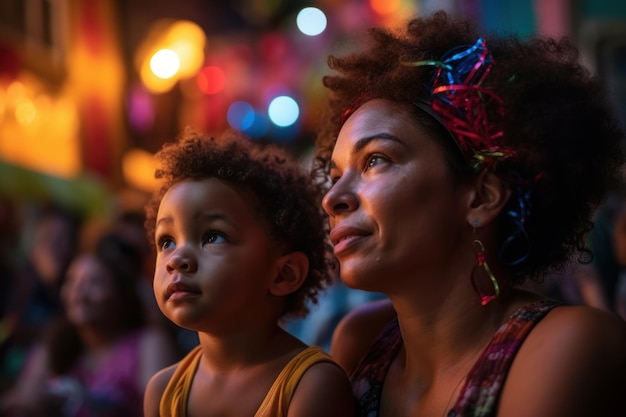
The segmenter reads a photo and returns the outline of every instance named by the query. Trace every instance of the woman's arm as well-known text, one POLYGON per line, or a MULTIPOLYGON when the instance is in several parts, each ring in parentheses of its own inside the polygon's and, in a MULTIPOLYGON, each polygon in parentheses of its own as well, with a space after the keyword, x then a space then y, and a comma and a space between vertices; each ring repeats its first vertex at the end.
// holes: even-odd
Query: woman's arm
POLYGON ((384 327, 395 315, 395 311, 389 301, 385 299, 366 303, 354 309, 345 316, 339 323, 335 329, 331 345, 331 355, 342 367, 350 376, 355 369, 364 355, 365 355, 376 338, 380 333, 384 327))

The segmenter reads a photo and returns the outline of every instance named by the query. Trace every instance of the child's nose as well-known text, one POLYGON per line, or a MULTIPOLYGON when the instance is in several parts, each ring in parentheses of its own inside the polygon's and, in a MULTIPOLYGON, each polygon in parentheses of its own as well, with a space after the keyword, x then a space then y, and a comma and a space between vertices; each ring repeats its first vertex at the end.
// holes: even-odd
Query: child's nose
POLYGON ((166 268, 169 273, 177 271, 186 272, 194 272, 197 268, 197 263, 194 257, 189 253, 191 252, 183 247, 181 247, 172 255, 167 263, 166 268))

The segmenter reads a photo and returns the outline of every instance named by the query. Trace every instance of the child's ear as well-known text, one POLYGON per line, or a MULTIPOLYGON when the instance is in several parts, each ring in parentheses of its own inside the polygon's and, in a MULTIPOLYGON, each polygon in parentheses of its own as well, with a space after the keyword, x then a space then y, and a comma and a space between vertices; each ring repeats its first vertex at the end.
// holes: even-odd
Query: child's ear
POLYGON ((292 293, 298 290, 306 278, 309 270, 309 261, 307 256, 303 252, 295 251, 282 256, 280 260, 279 270, 270 287, 270 294, 277 296, 284 296, 292 293))
POLYGON ((469 208, 467 218, 468 224, 473 224, 477 221, 480 225, 485 225, 489 223, 499 215, 508 201, 511 195, 511 190, 505 181, 492 172, 484 169, 477 177, 471 195, 470 193, 469 208))

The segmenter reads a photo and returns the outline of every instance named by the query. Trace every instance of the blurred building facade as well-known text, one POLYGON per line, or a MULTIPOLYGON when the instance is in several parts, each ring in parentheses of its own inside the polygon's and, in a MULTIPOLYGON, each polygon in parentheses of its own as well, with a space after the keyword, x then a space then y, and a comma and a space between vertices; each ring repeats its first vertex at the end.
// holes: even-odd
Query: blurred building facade
POLYGON ((474 17, 486 30, 573 37, 581 48, 581 59, 605 80, 623 120, 626 120, 626 1, 609 0, 314 0, 239 0, 231 2, 212 0, 0 0, 0 195, 21 199, 51 199, 95 215, 106 216, 110 208, 110 197, 129 189, 141 194, 154 187, 152 154, 187 125, 210 132, 233 126, 258 139, 279 142, 299 153, 311 146, 317 107, 323 105, 324 93, 321 80, 329 53, 349 49, 352 35, 373 24, 395 25, 415 14, 426 14, 442 7, 452 13, 474 17), (313 6, 324 13, 326 28, 319 34, 305 35, 299 21, 303 8, 313 6), (290 123, 279 124, 271 115, 271 106, 278 97, 290 99, 296 115, 290 123))

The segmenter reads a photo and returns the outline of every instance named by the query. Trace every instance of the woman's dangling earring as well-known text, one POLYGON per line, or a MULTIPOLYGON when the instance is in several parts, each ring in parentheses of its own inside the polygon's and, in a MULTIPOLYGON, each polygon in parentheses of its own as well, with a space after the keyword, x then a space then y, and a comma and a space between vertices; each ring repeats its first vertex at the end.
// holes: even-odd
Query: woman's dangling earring
MULTIPOLYGON (((481 299, 481 303, 483 306, 494 300, 499 295, 500 291, 499 285, 495 277, 491 271, 485 259, 485 249, 482 243, 479 239, 474 238, 473 243, 473 248, 476 254, 477 264, 472 271, 471 278, 471 282, 474 289, 481 299), (485 272, 490 281, 493 286, 493 293, 489 294, 480 290, 477 281, 478 275, 481 270, 485 272)), ((478 222, 478 221, 474 221, 474 236, 478 222)))

